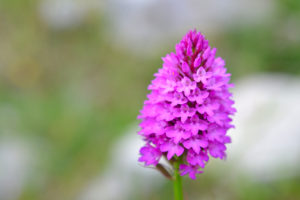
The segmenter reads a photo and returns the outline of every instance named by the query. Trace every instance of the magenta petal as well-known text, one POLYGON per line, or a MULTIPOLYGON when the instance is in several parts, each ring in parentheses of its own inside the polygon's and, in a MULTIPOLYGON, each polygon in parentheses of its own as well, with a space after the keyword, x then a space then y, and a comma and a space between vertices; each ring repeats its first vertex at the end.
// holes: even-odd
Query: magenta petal
POLYGON ((182 147, 178 144, 176 144, 172 142, 167 142, 169 143, 164 143, 160 148, 162 152, 168 152, 167 155, 167 159, 169 160, 176 154, 178 156, 180 156, 184 151, 183 147, 182 147))
POLYGON ((198 168, 199 167, 187 165, 181 164, 179 169, 180 171, 180 175, 183 176, 187 174, 189 174, 189 176, 190 178, 195 180, 196 178, 196 174, 197 174, 203 173, 203 171, 199 171, 198 168))
POLYGON ((184 147, 188 149, 192 149, 197 153, 199 153, 201 148, 202 146, 202 148, 206 148, 208 146, 208 142, 205 140, 203 140, 195 138, 190 138, 192 139, 187 140, 184 142, 183 143, 184 147))
POLYGON ((145 162, 145 165, 156 165, 158 162, 161 156, 161 152, 156 148, 148 144, 140 149, 141 158, 140 156, 139 161, 141 162, 145 162))
POLYGON ((185 74, 190 74, 191 73, 190 66, 185 62, 183 62, 182 67, 183 72, 187 73, 185 74))
POLYGON ((194 63, 194 67, 199 67, 202 61, 201 55, 199 54, 195 60, 194 63))

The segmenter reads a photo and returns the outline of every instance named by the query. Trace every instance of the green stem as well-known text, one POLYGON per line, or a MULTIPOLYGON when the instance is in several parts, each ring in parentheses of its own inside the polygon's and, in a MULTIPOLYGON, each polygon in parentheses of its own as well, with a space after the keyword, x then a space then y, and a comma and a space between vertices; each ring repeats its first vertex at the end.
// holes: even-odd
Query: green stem
POLYGON ((173 183, 174 191, 174 200, 183 200, 183 195, 182 188, 181 177, 179 173, 179 166, 180 162, 178 160, 174 162, 174 179, 173 183))

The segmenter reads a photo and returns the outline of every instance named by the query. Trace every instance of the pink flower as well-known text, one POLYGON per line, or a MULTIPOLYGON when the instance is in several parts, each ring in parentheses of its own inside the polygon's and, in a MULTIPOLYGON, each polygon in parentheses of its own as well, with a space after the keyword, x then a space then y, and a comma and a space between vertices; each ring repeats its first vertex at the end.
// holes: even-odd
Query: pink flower
POLYGON ((168 130, 167 128, 166 133, 167 137, 172 138, 173 138, 174 143, 177 144, 183 139, 187 139, 191 136, 191 132, 188 131, 183 128, 183 124, 179 121, 177 121, 175 125, 175 126, 168 127, 168 130))
POLYGON ((208 141, 205 139, 197 137, 193 137, 183 142, 184 147, 187 149, 193 149, 198 155, 200 152, 201 148, 206 148, 208 145, 208 141))
POLYGON ((209 141, 214 141, 223 142, 224 137, 226 133, 226 129, 222 128, 216 124, 210 124, 210 125, 207 130, 206 139, 207 137, 209 141))
POLYGON ((209 148, 209 151, 210 155, 216 158, 224 159, 226 156, 226 152, 225 154, 226 147, 223 143, 215 142, 210 144, 208 150, 209 148))
POLYGON ((215 58, 216 52, 216 48, 211 48, 208 42, 200 32, 193 31, 189 31, 175 47, 177 53, 171 53, 162 58, 163 62, 162 68, 154 74, 155 78, 147 88, 151 91, 146 100, 138 118, 141 119, 139 135, 140 134, 147 144, 140 151, 141 156, 139 160, 147 165, 156 165, 162 155, 169 160, 175 161, 179 156, 181 164, 180 167, 181 175, 189 174, 192 179, 196 179, 196 174, 202 173, 198 168, 204 168, 210 157, 224 159, 226 156, 226 148, 225 144, 230 143, 230 138, 227 134, 227 130, 233 127, 230 116, 237 111, 232 107, 234 103, 232 96, 228 89, 234 85, 229 83, 230 78, 230 74, 226 73, 225 63, 223 59, 219 57, 215 58))
POLYGON ((188 150, 187 157, 187 161, 190 165, 197 166, 197 165, 201 167, 202 168, 206 167, 205 166, 205 162, 208 162, 209 158, 209 157, 206 152, 202 152, 202 151, 198 154, 191 150, 189 152, 188 150))
POLYGON ((167 97, 164 99, 170 101, 172 106, 175 106, 179 104, 182 105, 180 104, 184 104, 188 102, 188 100, 182 93, 176 92, 172 92, 174 93, 169 93, 168 97, 167 97))
POLYGON ((155 133, 156 135, 160 135, 164 134, 164 127, 168 124, 164 121, 158 121, 153 118, 147 118, 147 120, 144 120, 140 125, 142 129, 141 129, 140 133, 143 135, 149 135, 155 133))
POLYGON ((206 72, 204 68, 202 67, 201 67, 197 70, 196 74, 193 75, 195 81, 198 82, 203 82, 201 83, 206 84, 208 79, 212 77, 212 73, 210 72, 206 72))
POLYGON ((232 120, 227 116, 229 115, 223 112, 217 112, 212 116, 208 116, 207 118, 209 122, 218 124, 218 125, 222 126, 228 122, 226 121, 228 121, 232 120))
POLYGON ((207 121, 200 119, 199 118, 197 115, 192 116, 185 124, 184 123, 185 130, 190 131, 191 131, 192 135, 198 135, 199 131, 203 131, 207 129, 208 125, 207 121))
POLYGON ((145 162, 145 165, 154 165, 158 164, 159 161, 161 157, 161 152, 157 149, 148 144, 147 146, 141 148, 140 150, 140 154, 142 155, 139 159, 140 162, 145 162))
POLYGON ((196 166, 186 165, 182 164, 181 166, 180 164, 180 175, 183 176, 187 174, 189 174, 189 176, 190 178, 195 180, 196 178, 196 174, 199 174, 204 172, 202 171, 197 170, 200 169, 196 166))
POLYGON ((191 107, 186 104, 181 105, 179 108, 178 107, 175 113, 176 118, 177 117, 180 117, 181 118, 181 122, 184 123, 188 118, 192 116, 196 113, 196 109, 191 107))
POLYGON ((212 100, 207 100, 207 101, 202 104, 203 105, 198 105, 197 107, 197 111, 201 114, 207 114, 209 116, 213 116, 214 113, 219 107, 221 105, 215 102, 210 101, 212 100))
POLYGON ((201 91, 199 88, 195 88, 197 89, 192 90, 189 96, 188 97, 189 101, 194 102, 196 101, 197 104, 202 104, 207 97, 209 96, 209 92, 205 91, 201 91))
POLYGON ((176 144, 172 142, 167 142, 165 143, 160 146, 160 150, 163 152, 168 152, 167 155, 167 159, 169 160, 176 154, 178 156, 182 155, 183 151, 184 153, 184 148, 178 144, 176 144))
POLYGON ((190 95, 190 91, 196 89, 196 87, 197 87, 195 82, 191 80, 187 77, 183 77, 183 78, 179 83, 178 81, 177 91, 180 92, 184 92, 185 95, 188 96, 190 95))
POLYGON ((176 110, 172 107, 170 107, 168 103, 164 102, 165 103, 157 104, 157 107, 160 108, 156 110, 156 115, 157 113, 156 119, 159 121, 163 120, 168 121, 169 121, 173 120, 176 116, 175 117, 175 112, 176 110))

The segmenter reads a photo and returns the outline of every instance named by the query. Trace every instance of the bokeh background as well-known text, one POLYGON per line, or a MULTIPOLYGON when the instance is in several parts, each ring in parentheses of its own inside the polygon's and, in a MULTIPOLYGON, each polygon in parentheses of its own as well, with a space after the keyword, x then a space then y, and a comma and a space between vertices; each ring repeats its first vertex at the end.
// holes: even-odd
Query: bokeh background
POLYGON ((300 0, 276 0, 254 1, 214 0, 206 1, 186 0, 0 0, 0 200, 54 200, 78 199, 83 200, 172 199, 172 184, 153 169, 144 168, 137 163, 138 147, 142 144, 136 132, 138 122, 136 118, 148 91, 146 89, 156 71, 162 64, 161 57, 174 50, 174 46, 188 30, 196 28, 206 35, 212 45, 218 48, 218 56, 222 56, 236 86, 234 92, 238 113, 235 118, 236 129, 231 131, 233 138, 227 161, 214 161, 208 164, 204 174, 195 181, 184 178, 184 191, 186 199, 300 199, 300 48, 300 0))

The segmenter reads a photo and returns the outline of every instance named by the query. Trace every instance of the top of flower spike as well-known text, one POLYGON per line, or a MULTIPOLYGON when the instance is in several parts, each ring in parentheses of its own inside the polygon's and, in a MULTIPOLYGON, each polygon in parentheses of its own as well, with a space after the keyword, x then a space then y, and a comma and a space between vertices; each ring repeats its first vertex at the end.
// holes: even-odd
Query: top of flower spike
POLYGON ((146 101, 139 117, 142 121, 140 125, 142 129, 139 133, 143 136, 147 144, 142 148, 140 161, 145 162, 145 164, 157 164, 161 155, 166 156, 168 160, 174 159, 174 156, 181 157, 183 162, 181 166, 182 175, 189 173, 191 178, 195 178, 195 174, 200 173, 199 167, 204 167, 209 158, 209 155, 223 159, 225 157, 226 143, 230 142, 230 138, 226 134, 227 130, 232 127, 230 117, 235 111, 228 88, 233 86, 229 82, 230 74, 226 74, 225 63, 221 58, 215 58, 216 49, 209 46, 208 42, 201 33, 195 30, 188 32, 176 46, 176 53, 171 53, 162 58, 164 62, 162 68, 155 74, 155 78, 148 88, 151 92, 146 101))

